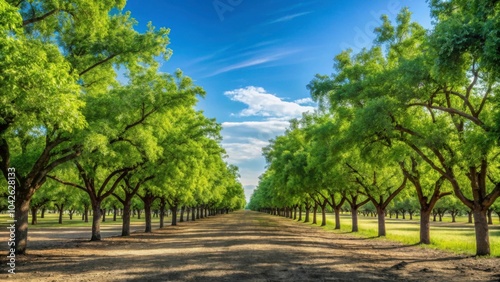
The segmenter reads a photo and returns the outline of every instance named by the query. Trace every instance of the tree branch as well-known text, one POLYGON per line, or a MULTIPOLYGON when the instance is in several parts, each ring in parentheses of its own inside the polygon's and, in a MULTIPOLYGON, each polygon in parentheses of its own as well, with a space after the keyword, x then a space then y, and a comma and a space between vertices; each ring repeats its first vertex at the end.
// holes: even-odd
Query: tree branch
POLYGON ((55 176, 49 175, 47 175, 47 177, 56 181, 62 184, 73 187, 80 189, 86 192, 88 192, 86 188, 83 186, 70 182, 62 180, 55 176))
POLYGON ((99 194, 103 199, 106 198, 112 194, 118 185, 121 180, 130 172, 127 170, 123 172, 122 173, 115 181, 112 186, 108 191, 101 195, 104 186, 101 187, 101 189, 99 189, 99 194))
MULTIPOLYGON (((125 173, 125 175, 120 175, 119 179, 121 180, 126 174, 131 169, 129 168, 124 168, 113 171, 111 174, 109 174, 106 178, 103 183, 100 187, 97 193, 97 196, 101 196, 101 195, 103 191, 114 176, 121 173, 125 173)), ((115 186, 116 184, 116 180, 115 183, 112 185, 115 186)))
POLYGON ((477 118, 482 111, 485 105, 489 95, 491 93, 492 89, 492 84, 490 84, 489 86, 488 84, 488 89, 486 91, 485 95, 484 95, 478 110, 477 109, 477 114, 476 116, 477 118))
POLYGON ((106 58, 102 60, 97 62, 90 66, 86 69, 79 73, 79 76, 82 76, 89 71, 98 66, 107 62, 117 56, 115 55, 117 54, 112 54, 106 58))
POLYGON ((478 118, 461 111, 453 108, 449 108, 440 106, 429 105, 424 103, 412 103, 407 105, 410 107, 413 106, 418 106, 429 107, 433 109, 440 110, 451 114, 455 114, 463 117, 469 120, 486 130, 484 123, 478 118))
POLYGON ((23 22, 23 26, 25 26, 39 21, 43 20, 48 17, 49 17, 54 14, 60 11, 59 9, 55 9, 48 12, 43 15, 29 19, 30 20, 24 20, 23 22))

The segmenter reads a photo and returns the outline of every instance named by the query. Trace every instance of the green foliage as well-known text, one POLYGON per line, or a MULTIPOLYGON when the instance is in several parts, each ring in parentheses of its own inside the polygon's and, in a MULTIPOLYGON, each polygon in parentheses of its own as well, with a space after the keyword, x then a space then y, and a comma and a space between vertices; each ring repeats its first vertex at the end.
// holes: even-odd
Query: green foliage
MULTIPOLYGON (((309 171, 319 172, 327 179, 349 178, 338 164, 351 162, 350 169, 367 195, 373 194, 372 202, 382 202, 382 196, 393 189, 401 176, 399 165, 415 186, 420 204, 425 208, 452 190, 461 203, 474 211, 475 220, 482 223, 476 225, 478 255, 489 254, 486 212, 500 195, 499 147, 498 72, 499 58, 500 2, 487 0, 467 1, 459 0, 448 1, 432 0, 431 9, 435 22, 433 28, 427 31, 411 20, 409 9, 402 9, 394 24, 384 15, 381 26, 375 29, 376 36, 375 45, 355 53, 346 49, 334 58, 334 73, 330 76, 317 74, 307 86, 312 98, 320 104, 320 125, 313 125, 306 116, 299 122, 292 122, 291 129, 264 150, 272 175, 280 181, 272 182, 273 190, 280 191, 298 174, 307 185, 292 185, 300 191, 306 191, 314 183, 321 183, 321 189, 329 187, 327 182, 318 182, 318 173, 308 179, 306 174, 286 172, 291 166, 286 163, 293 161, 296 167, 304 167, 306 162, 299 155, 301 151, 308 155, 309 171), (288 145, 283 140, 294 140, 295 123, 306 124, 309 139, 298 146, 288 145), (410 158, 413 166, 412 173, 408 171, 410 158)), ((288 198, 277 192, 274 197, 285 203, 297 195, 296 191, 289 191, 288 198)), ((338 185, 345 183, 340 180, 330 182, 338 185)))
POLYGON ((44 186, 52 192, 44 192, 34 198, 34 206, 47 193, 61 204, 73 205, 72 197, 64 197, 76 188, 87 193, 87 199, 98 214, 100 204, 109 205, 109 197, 129 173, 134 181, 142 182, 156 178, 165 182, 146 183, 144 187, 159 195, 183 193, 183 204, 208 204, 222 208, 240 208, 244 203, 243 189, 233 174, 227 172, 220 146, 219 125, 193 110, 198 98, 204 96, 204 90, 179 70, 171 75, 159 72, 160 61, 170 58, 168 28, 156 28, 149 22, 146 31, 141 33, 134 28, 138 24, 129 11, 123 11, 126 0, 55 0, 7 1, 1 0, 0 7, 0 169, 7 178, 7 167, 16 167, 17 184, 16 215, 20 218, 16 246, 20 254, 25 251, 27 234, 27 205, 37 190, 44 186), (128 82, 117 81, 118 72, 126 75, 128 82), (53 185, 52 180, 74 187, 68 190, 60 185, 53 185), (170 175, 175 181, 166 180, 159 175, 170 175), (161 126, 170 128, 166 131, 157 131, 161 126), (211 169, 224 172, 220 174, 212 173, 211 169), (162 191, 167 185, 172 190, 162 191))

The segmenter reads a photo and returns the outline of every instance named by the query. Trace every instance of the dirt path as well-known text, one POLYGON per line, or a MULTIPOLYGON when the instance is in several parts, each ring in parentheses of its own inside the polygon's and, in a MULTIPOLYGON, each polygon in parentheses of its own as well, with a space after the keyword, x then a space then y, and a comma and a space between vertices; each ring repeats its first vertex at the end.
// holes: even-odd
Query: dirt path
POLYGON ((8 276, 3 272, 0 276, 0 280, 25 281, 237 281, 436 281, 498 281, 500 277, 500 259, 474 259, 438 251, 400 245, 382 240, 369 240, 335 234, 293 220, 247 211, 241 211, 226 215, 207 218, 194 222, 186 222, 176 227, 169 226, 152 234, 138 233, 127 238, 113 237, 100 242, 64 239, 54 244, 37 247, 37 238, 32 238, 30 243, 33 247, 27 256, 19 259, 16 268, 17 274, 8 276))
MULTIPOLYGON (((90 226, 82 227, 43 227, 37 226, 34 228, 30 226, 29 235, 29 240, 28 249, 30 253, 33 250, 45 249, 53 247, 60 248, 62 242, 72 242, 68 240, 79 241, 85 241, 90 239, 92 234, 90 226)), ((105 239, 111 237, 121 235, 122 227, 121 225, 103 225, 101 227, 101 237, 105 239)), ((143 232, 144 230, 144 223, 133 222, 130 226, 130 233, 143 232)), ((6 232, 0 232, 3 235, 8 236, 6 232)), ((4 251, 8 251, 6 247, 4 251)))

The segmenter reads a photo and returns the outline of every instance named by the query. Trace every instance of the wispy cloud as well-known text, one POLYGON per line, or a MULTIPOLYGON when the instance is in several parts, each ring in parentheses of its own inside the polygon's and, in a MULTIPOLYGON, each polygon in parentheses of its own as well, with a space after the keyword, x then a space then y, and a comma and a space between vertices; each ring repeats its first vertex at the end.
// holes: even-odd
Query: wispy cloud
POLYGON ((288 50, 286 51, 275 51, 272 53, 263 55, 259 57, 255 57, 238 63, 232 64, 228 66, 223 67, 212 73, 207 76, 208 77, 216 76, 216 75, 224 73, 235 70, 249 67, 259 65, 278 60, 292 54, 301 51, 299 50, 288 50))
POLYGON ((214 72, 207 77, 209 77, 234 70, 240 69, 248 67, 262 64, 276 59, 272 57, 263 57, 261 58, 256 58, 252 59, 239 63, 227 66, 220 69, 214 72))
POLYGON ((288 2, 287 5, 282 5, 284 6, 280 9, 276 10, 271 13, 273 15, 278 14, 282 14, 287 13, 291 11, 298 10, 304 10, 305 5, 306 6, 310 6, 311 3, 309 2, 302 2, 301 0, 301 2, 291 5, 290 6, 288 2))
POLYGON ((219 55, 224 53, 229 50, 234 46, 230 45, 215 51, 214 51, 209 54, 195 58, 191 60, 186 63, 186 66, 190 66, 202 63, 218 57, 219 55))
POLYGON ((266 25, 268 25, 282 22, 286 22, 294 19, 295 18, 306 15, 311 13, 310 11, 308 12, 303 12, 289 15, 285 16, 279 18, 266 23, 266 25))

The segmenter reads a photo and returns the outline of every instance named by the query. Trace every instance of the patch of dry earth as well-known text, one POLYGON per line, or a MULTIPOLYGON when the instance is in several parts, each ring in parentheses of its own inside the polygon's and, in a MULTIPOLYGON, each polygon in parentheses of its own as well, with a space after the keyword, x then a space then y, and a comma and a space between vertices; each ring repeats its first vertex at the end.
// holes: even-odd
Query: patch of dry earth
MULTIPOLYGON (((99 242, 91 242, 81 239, 39 240, 35 237, 30 238, 30 250, 28 255, 18 259, 15 275, 0 274, 0 280, 25 281, 238 281, 500 281, 500 259, 467 257, 445 252, 412 246, 406 246, 384 240, 363 239, 345 234, 334 234, 306 224, 270 215, 248 211, 239 212, 207 218, 192 222, 185 222, 178 226, 170 226, 152 233, 135 233, 129 237, 111 237, 99 242)), ((74 232, 74 229, 58 229, 58 233, 74 232)))

